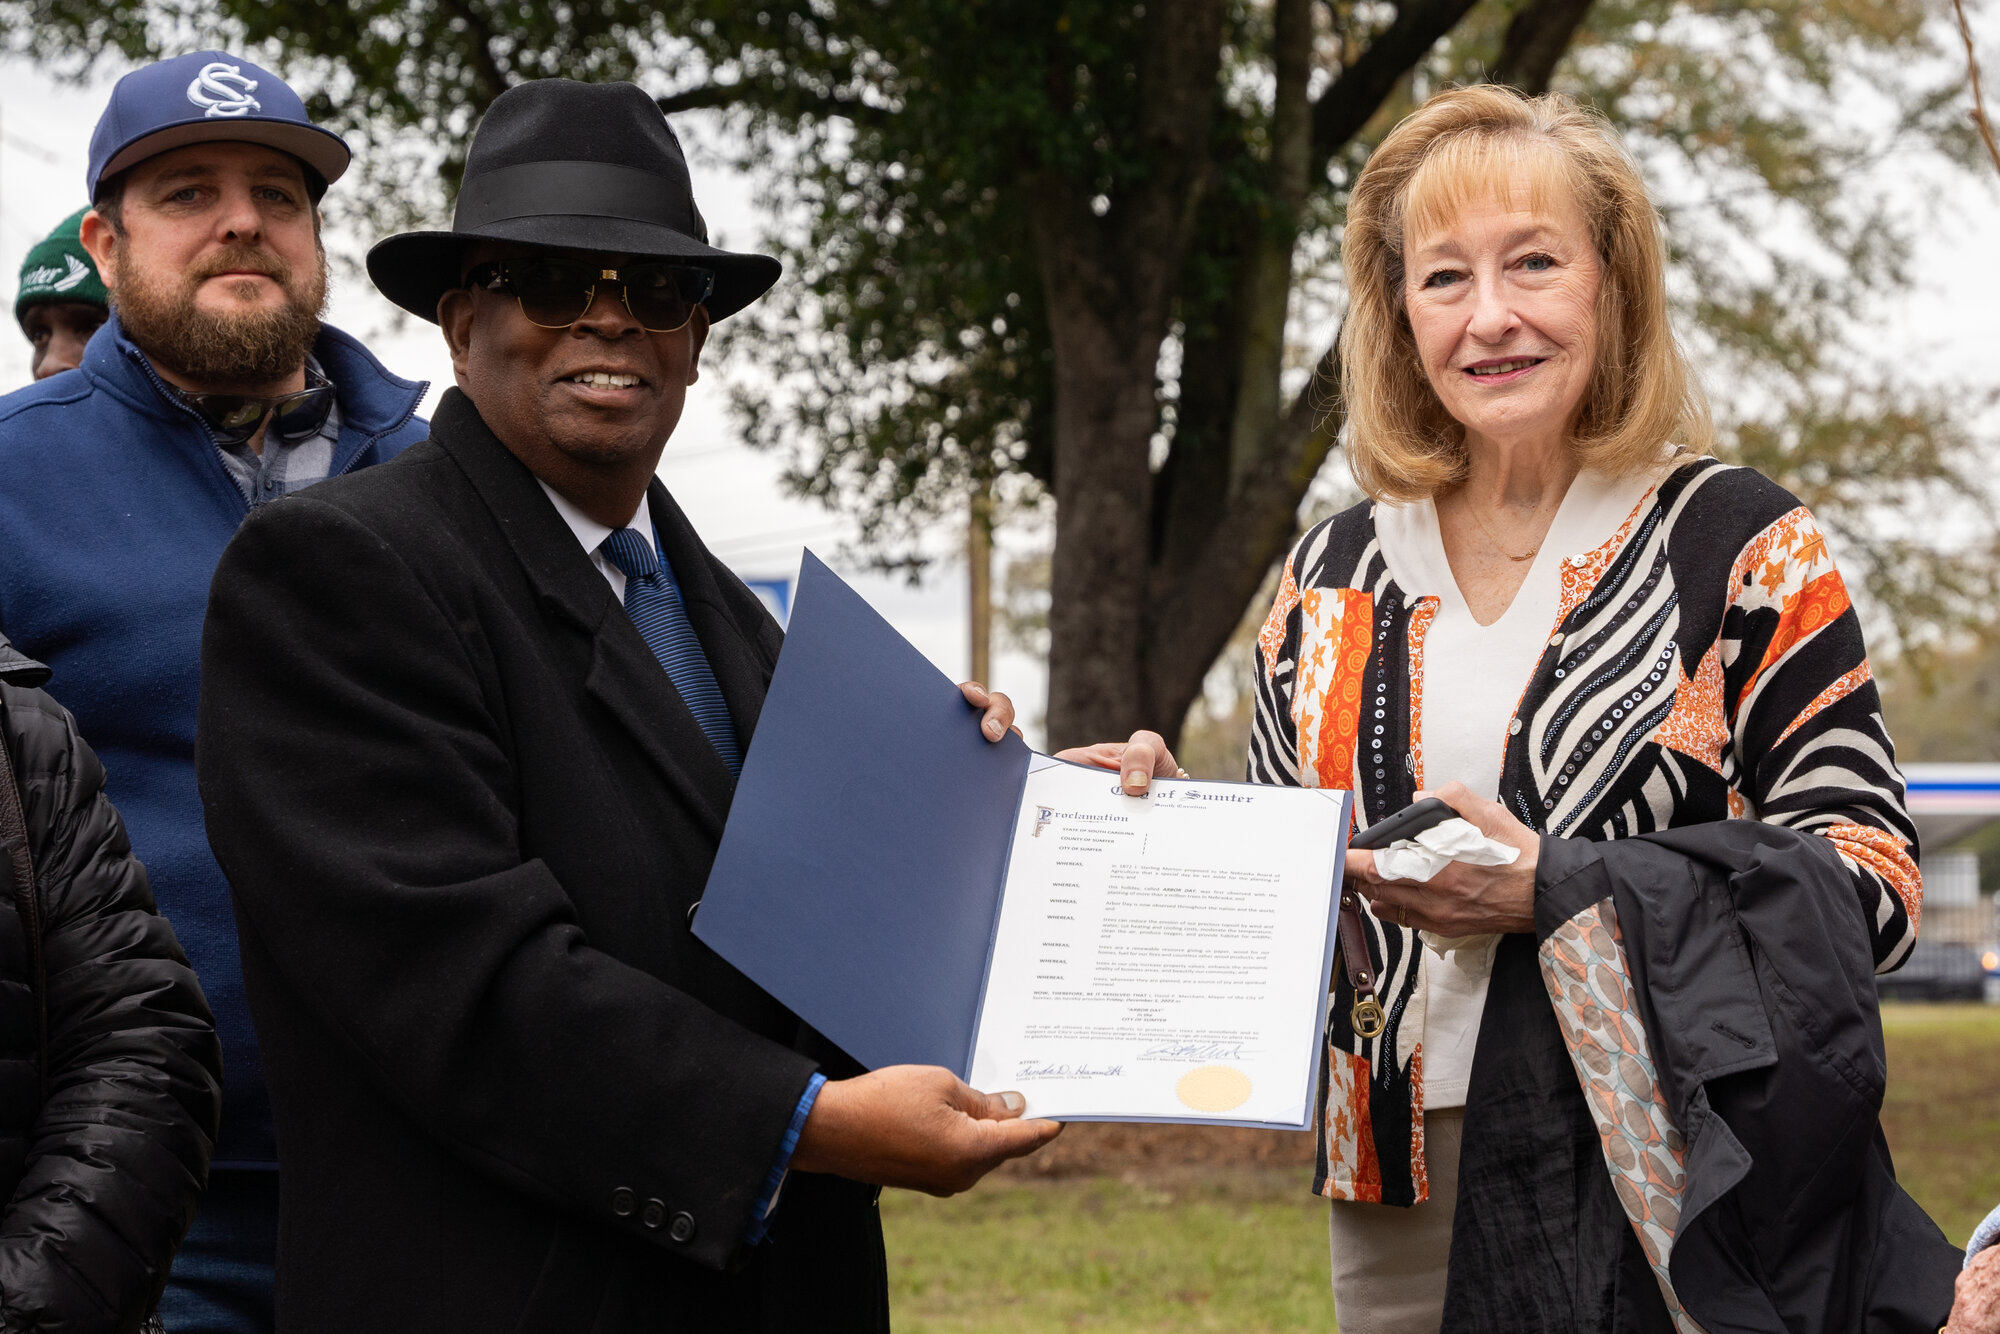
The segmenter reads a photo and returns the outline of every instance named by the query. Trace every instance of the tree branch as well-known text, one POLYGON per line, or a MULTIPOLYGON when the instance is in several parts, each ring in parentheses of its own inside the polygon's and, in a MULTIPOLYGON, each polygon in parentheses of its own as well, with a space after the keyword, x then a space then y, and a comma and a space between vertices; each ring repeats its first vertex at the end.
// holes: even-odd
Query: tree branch
POLYGON ((1311 103, 1308 90, 1311 75, 1312 17, 1309 0, 1275 0, 1273 11, 1274 94, 1269 164, 1270 216, 1253 230, 1241 278, 1241 364, 1238 370, 1238 399, 1230 434, 1231 492, 1258 465, 1281 411, 1280 382, 1299 215, 1309 192, 1312 154, 1311 103))
POLYGON ((750 94, 751 87, 743 82, 725 85, 710 84, 656 99, 663 114, 671 115, 686 111, 733 105, 750 94))
POLYGON ((1145 275, 1139 300, 1164 314, 1191 238, 1202 198, 1214 179, 1213 162, 1205 147, 1213 126, 1223 24, 1224 0, 1182 0, 1176 5, 1159 5, 1148 11, 1140 53, 1138 88, 1140 107, 1137 130, 1153 168, 1144 184, 1123 193, 1114 227, 1130 273, 1145 275))
POLYGON ((1966 50, 1969 80, 1973 103, 1971 116, 1989 154, 1995 163, 1996 169, 2000 169, 2000 144, 1996 144, 1995 132, 1985 113, 1980 72, 1972 34, 1962 0, 1953 0, 1957 26, 1966 50))
POLYGON ((1148 672, 1152 695, 1161 700, 1190 700, 1267 572, 1297 536, 1297 508, 1329 455, 1345 415, 1331 387, 1337 384, 1337 337, 1316 364, 1314 375, 1278 423, 1256 468, 1232 492, 1221 516, 1194 558, 1155 574, 1146 610, 1146 622, 1154 633, 1148 672))
POLYGON ((1511 20, 1504 37, 1501 52, 1488 77, 1491 83, 1510 85, 1534 96, 1547 92, 1555 65, 1569 48, 1580 25, 1591 8, 1592 0, 1530 0, 1511 20))
POLYGON ((470 47, 469 55, 472 66, 482 86, 484 105, 488 105, 511 85, 492 52, 493 26, 474 9, 469 0, 441 0, 444 9, 464 23, 470 47))
POLYGON ((1312 107, 1307 91, 1311 79, 1313 42, 1312 15, 1309 0, 1275 0, 1274 9, 1273 62, 1275 81, 1270 154, 1271 194, 1284 205, 1295 209, 1302 205, 1309 190, 1309 175, 1312 147, 1312 107))
POLYGON ((813 92, 793 84, 779 82, 768 84, 750 80, 727 84, 709 84, 656 99, 663 113, 670 115, 693 110, 733 106, 745 102, 754 102, 773 108, 783 105, 810 105, 825 115, 840 116, 856 123, 872 125, 884 123, 898 115, 894 110, 866 102, 850 94, 813 92))
POLYGON ((1312 113, 1314 180, 1321 180, 1331 159, 1362 129, 1395 88, 1396 83, 1467 13, 1476 0, 1413 0, 1400 8, 1394 21, 1320 97, 1312 113))

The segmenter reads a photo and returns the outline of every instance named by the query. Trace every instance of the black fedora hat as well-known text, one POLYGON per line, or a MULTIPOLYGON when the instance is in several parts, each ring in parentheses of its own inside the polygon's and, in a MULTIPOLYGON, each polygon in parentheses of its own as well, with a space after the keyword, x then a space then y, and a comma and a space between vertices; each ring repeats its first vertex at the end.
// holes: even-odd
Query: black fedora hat
POLYGON ((482 240, 687 260, 715 271, 714 291, 704 304, 712 321, 731 315, 767 291, 782 271, 776 258, 728 252, 709 246, 680 144, 655 101, 632 83, 592 84, 553 78, 519 84, 495 98, 473 136, 451 230, 403 233, 378 242, 366 258, 375 285, 398 306, 435 323, 439 298, 460 283, 459 257, 467 245, 482 240))

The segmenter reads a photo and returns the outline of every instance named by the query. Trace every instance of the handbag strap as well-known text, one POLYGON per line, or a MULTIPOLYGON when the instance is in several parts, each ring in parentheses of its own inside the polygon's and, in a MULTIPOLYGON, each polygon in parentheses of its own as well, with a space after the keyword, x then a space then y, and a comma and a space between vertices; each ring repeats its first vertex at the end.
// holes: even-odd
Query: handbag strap
POLYGON ((1356 1036, 1365 1040, 1379 1036, 1386 1025, 1386 1016, 1376 996, 1375 979, 1367 943, 1367 933, 1362 919, 1361 898, 1351 884, 1343 882, 1338 915, 1338 936, 1346 975, 1355 993, 1355 1000, 1350 1011, 1350 1023, 1356 1036))
POLYGON ((42 1101, 46 1102, 48 1091, 48 1029, 45 962, 42 948, 39 894, 30 841, 12 758, 7 750, 4 730, 0 730, 0 846, 5 850, 8 875, 23 934, 30 989, 36 1017, 36 1062, 38 1083, 42 1101))

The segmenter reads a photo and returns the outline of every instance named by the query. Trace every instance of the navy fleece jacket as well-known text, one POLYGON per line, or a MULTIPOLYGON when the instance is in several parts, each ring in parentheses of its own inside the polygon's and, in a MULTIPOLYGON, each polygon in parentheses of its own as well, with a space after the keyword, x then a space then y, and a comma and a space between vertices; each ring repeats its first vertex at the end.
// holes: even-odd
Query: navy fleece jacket
MULTIPOLYGON (((134 847, 214 1009, 224 1051, 226 1096, 214 1167, 275 1167, 275 1141, 256 1040, 246 1002, 229 891, 207 845, 194 768, 200 642, 211 577, 222 552, 248 510, 200 419, 169 393, 113 316, 89 342, 82 365, 0 399, 0 626, 20 649, 54 668, 57 689, 109 773, 109 794, 124 818, 134 847)), ((335 389, 343 425, 331 468, 334 475, 390 459, 429 432, 415 414, 426 386, 390 375, 354 338, 325 327, 313 351, 335 389)))

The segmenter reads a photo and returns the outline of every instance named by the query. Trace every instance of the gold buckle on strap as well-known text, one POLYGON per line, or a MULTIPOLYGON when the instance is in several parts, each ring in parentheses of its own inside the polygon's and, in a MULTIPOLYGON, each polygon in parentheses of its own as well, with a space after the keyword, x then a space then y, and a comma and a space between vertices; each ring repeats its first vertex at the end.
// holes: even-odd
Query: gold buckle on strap
POLYGON ((1357 998, 1350 1012, 1350 1023, 1355 1035, 1363 1039, 1373 1039, 1382 1033, 1386 1025, 1386 1015, 1378 1001, 1372 996, 1357 998))

